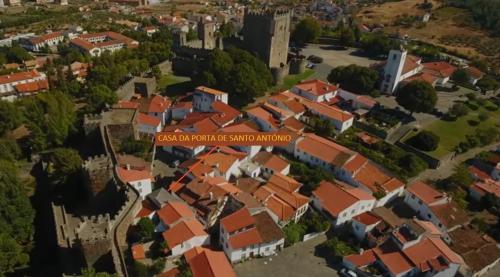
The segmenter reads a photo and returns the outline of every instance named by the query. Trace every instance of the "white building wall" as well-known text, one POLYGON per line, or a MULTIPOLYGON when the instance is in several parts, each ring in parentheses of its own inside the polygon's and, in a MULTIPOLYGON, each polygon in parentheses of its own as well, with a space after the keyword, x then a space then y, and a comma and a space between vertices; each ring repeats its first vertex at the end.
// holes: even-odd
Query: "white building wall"
POLYGON ((208 245, 210 244, 210 240, 208 235, 203 235, 205 236, 196 236, 178 245, 177 245, 171 249, 172 256, 176 256, 184 254, 187 251, 195 247, 200 246, 208 245))
POLYGON ((152 192, 152 184, 151 179, 144 179, 142 180, 135 181, 133 182, 129 182, 139 193, 142 199, 145 199, 146 196, 152 192))

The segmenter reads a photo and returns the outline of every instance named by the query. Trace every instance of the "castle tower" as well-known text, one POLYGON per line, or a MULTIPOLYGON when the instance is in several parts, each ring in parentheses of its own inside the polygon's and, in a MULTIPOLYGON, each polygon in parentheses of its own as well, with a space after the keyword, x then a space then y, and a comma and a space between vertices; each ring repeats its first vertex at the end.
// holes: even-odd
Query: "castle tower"
POLYGON ((211 22, 203 22, 203 19, 200 19, 198 23, 197 29, 198 33, 198 37, 202 42, 202 48, 205 49, 212 49, 216 48, 215 26, 215 23, 211 22))
POLYGON ((290 23, 292 11, 268 11, 256 12, 245 10, 243 33, 244 44, 247 49, 257 55, 270 68, 281 68, 287 65, 287 61, 288 50, 290 35, 290 23))
POLYGON ((398 50, 391 50, 389 53, 386 65, 385 64, 384 71, 383 80, 381 84, 381 92, 389 94, 393 94, 401 80, 401 75, 403 70, 407 55, 407 51, 402 49, 398 50))

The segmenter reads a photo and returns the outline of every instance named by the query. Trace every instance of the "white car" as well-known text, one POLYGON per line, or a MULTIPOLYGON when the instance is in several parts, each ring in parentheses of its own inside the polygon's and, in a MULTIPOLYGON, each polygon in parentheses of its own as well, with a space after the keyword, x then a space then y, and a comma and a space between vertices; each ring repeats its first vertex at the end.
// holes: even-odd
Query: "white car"
POLYGON ((345 277, 357 277, 357 274, 353 271, 346 268, 342 268, 340 271, 340 275, 341 275, 345 277))

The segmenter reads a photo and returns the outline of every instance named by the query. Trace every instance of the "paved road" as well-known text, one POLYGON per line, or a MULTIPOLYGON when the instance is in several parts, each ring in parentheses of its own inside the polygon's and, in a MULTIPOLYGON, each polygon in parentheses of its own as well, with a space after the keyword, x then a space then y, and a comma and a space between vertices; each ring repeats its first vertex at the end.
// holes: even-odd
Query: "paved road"
POLYGON ((496 277, 500 276, 500 263, 498 264, 485 274, 481 277, 496 277))
POLYGON ((326 236, 321 236, 314 239, 294 245, 294 246, 286 248, 275 256, 251 260, 238 264, 234 268, 237 276, 242 277, 309 277, 320 277, 329 276, 334 277, 338 276, 337 271, 328 266, 324 258, 315 255, 315 247, 326 240, 326 236))
POLYGON ((307 57, 310 55, 314 55, 324 58, 323 63, 317 65, 315 69, 317 78, 325 80, 332 68, 343 65, 357 64, 363 66, 368 66, 379 61, 377 61, 364 57, 355 54, 356 49, 340 50, 333 50, 330 46, 326 45, 316 44, 309 44, 303 50, 302 48, 301 54, 307 57))

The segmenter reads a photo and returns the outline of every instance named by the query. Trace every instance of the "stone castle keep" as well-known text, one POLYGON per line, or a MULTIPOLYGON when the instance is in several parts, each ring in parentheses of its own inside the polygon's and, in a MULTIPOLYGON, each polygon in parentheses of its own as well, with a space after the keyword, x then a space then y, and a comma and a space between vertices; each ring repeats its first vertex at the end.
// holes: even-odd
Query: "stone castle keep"
POLYGON ((254 11, 246 10, 244 15, 243 40, 244 44, 247 49, 255 54, 264 61, 269 68, 273 69, 284 68, 287 64, 288 48, 290 36, 290 31, 291 11, 262 11, 258 12, 254 11))

